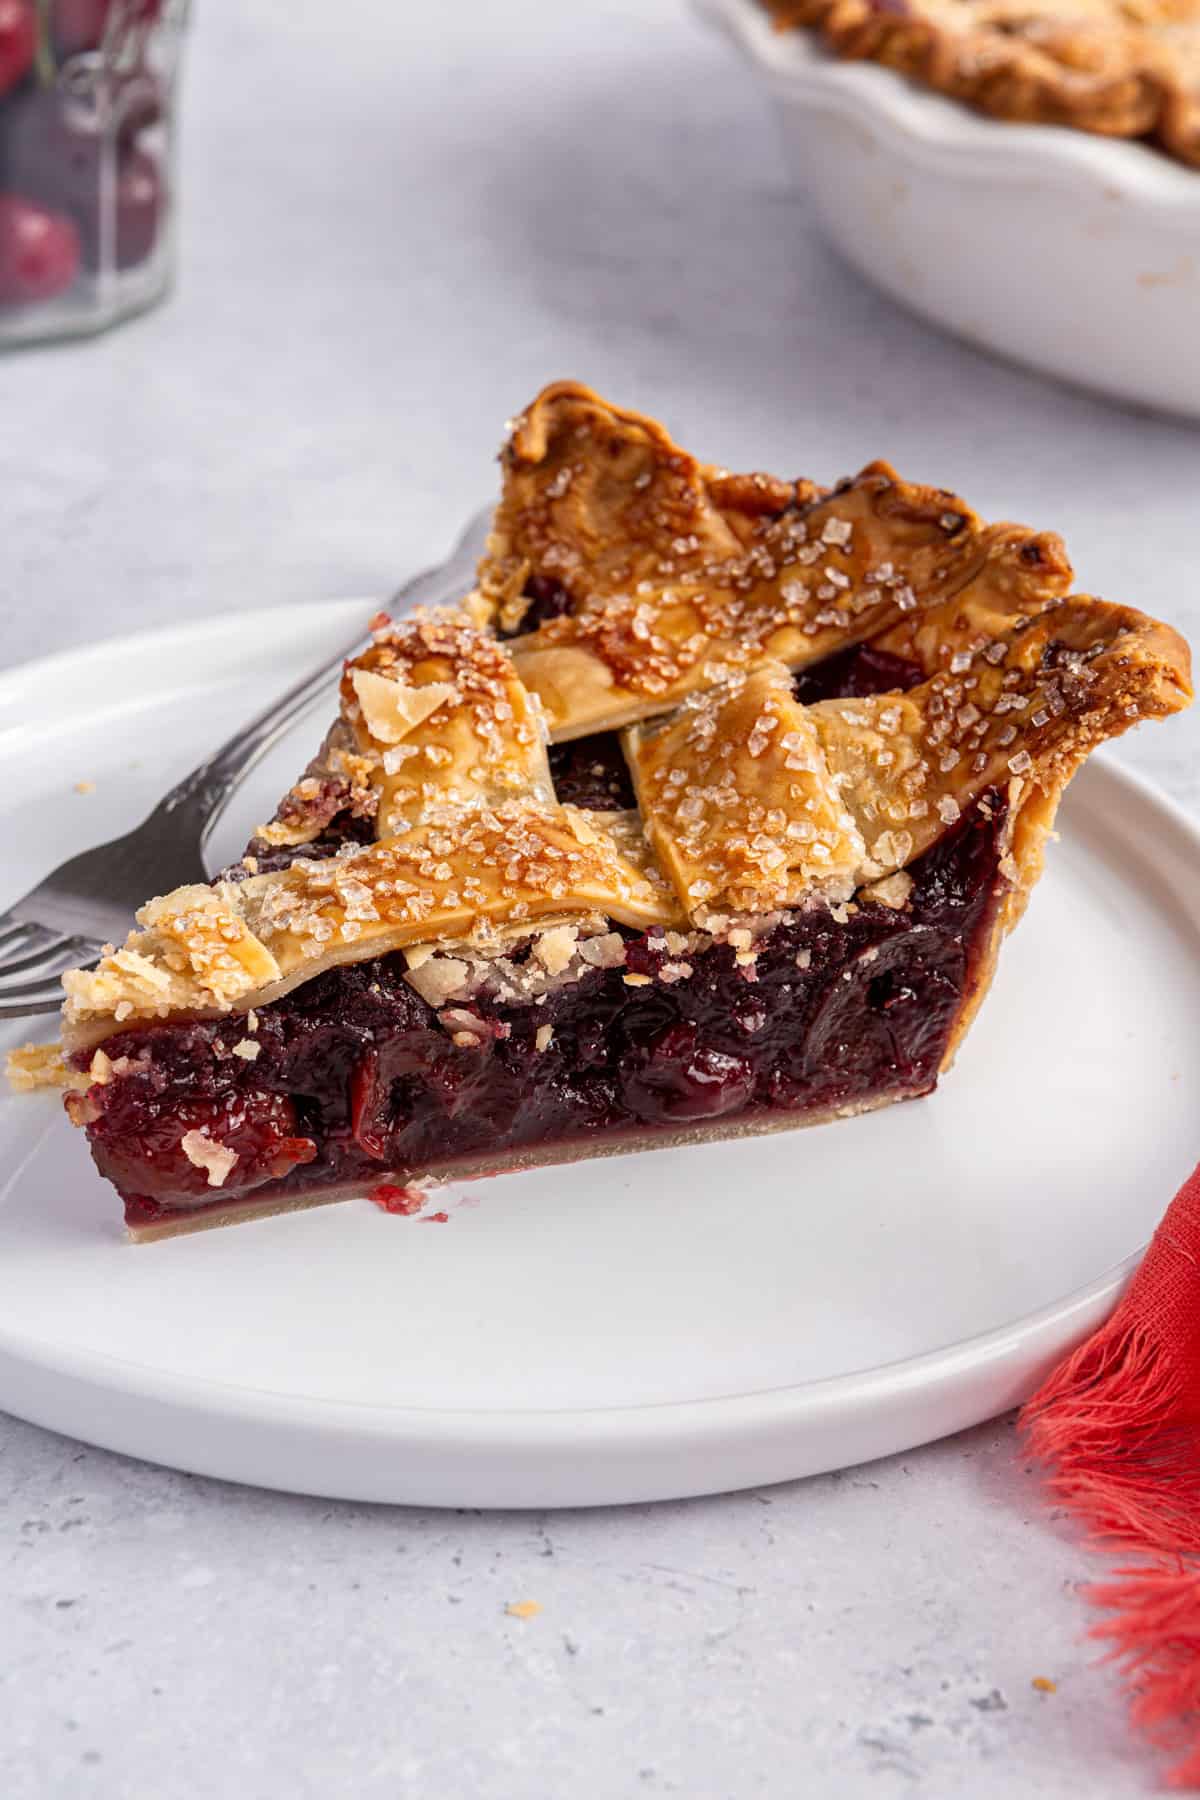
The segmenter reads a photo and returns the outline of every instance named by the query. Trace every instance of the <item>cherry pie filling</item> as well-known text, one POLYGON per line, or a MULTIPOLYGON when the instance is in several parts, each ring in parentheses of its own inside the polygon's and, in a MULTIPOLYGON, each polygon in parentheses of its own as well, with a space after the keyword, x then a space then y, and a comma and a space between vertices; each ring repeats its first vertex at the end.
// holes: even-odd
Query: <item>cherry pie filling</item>
MULTIPOLYGON (((624 961, 595 967, 531 1000, 471 995, 468 1023, 428 1004, 406 979, 408 964, 402 952, 327 971, 256 1012, 251 1030, 244 1016, 143 1025, 106 1039, 103 1050, 116 1067, 109 1081, 67 1101, 86 1127, 97 1164, 123 1195, 128 1223, 138 1228, 175 1215, 275 1203, 327 1189, 362 1190, 495 1162, 695 1134, 706 1126, 759 1128, 931 1091, 956 1020, 973 992, 1005 887, 1001 869, 1006 802, 991 790, 908 870, 913 887, 903 908, 864 898, 835 913, 824 906, 784 915, 755 939, 753 957, 719 941, 677 955, 663 931, 619 929, 624 961), (217 1149, 219 1184, 184 1149, 187 1134, 217 1149)), ((553 748, 552 766, 560 799, 605 810, 632 804, 627 774, 616 735, 600 734, 553 748)), ((921 672, 864 646, 796 678, 802 700, 909 687, 921 672)), ((336 822, 305 854, 332 854, 348 833, 336 822)), ((532 940, 508 953, 514 963, 529 955, 532 940)))

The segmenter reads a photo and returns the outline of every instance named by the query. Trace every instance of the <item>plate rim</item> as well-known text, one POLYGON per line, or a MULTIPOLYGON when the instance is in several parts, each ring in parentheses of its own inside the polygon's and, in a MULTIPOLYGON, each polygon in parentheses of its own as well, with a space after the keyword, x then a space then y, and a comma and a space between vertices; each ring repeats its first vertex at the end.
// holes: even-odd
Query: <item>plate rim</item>
MULTIPOLYGON (((395 1451, 407 1443, 459 1459, 534 1456, 576 1456, 584 1442, 597 1451, 654 1452, 669 1459, 673 1447, 728 1446, 750 1434, 797 1432, 847 1413, 860 1420, 907 1392, 935 1396, 978 1370, 1003 1379, 1030 1367, 1047 1368, 1103 1321, 1145 1254, 1145 1241, 1099 1275, 1027 1314, 916 1354, 811 1380, 712 1396, 603 1406, 495 1407, 420 1406, 296 1394, 224 1378, 167 1371, 108 1352, 66 1347, 0 1326, 0 1370, 34 1376, 52 1401, 21 1410, 21 1384, 5 1381, 5 1407, 20 1416, 116 1450, 157 1460, 155 1450, 102 1421, 84 1431, 64 1420, 87 1392, 166 1409, 184 1423, 224 1422, 288 1436, 297 1430, 370 1439, 395 1451), (440 1444, 432 1422, 443 1421, 447 1435, 440 1444)), ((33 704, 38 680, 95 656, 160 656, 171 647, 228 634, 233 621, 222 616, 117 636, 32 660, 0 674, 0 701, 14 688, 33 704)), ((1174 836, 1200 865, 1200 823, 1156 783, 1101 750, 1079 777, 1112 788, 1118 801, 1174 836)), ((732 1471, 714 1487, 689 1479, 679 1486, 652 1480, 647 1491, 627 1479, 631 1500, 684 1496, 814 1472, 816 1464, 784 1474, 744 1477, 732 1471)), ((331 1478, 329 1484, 310 1488, 291 1475, 275 1484, 288 1489, 366 1498, 407 1499, 414 1482, 400 1479, 401 1492, 379 1492, 371 1480, 331 1478)), ((270 1474, 243 1475, 197 1447, 195 1457, 172 1454, 168 1465, 271 1486, 270 1474)), ((492 1499, 494 1505, 594 1504, 563 1496, 564 1475, 541 1481, 535 1471, 531 1490, 556 1492, 557 1498, 492 1499)), ((315 630, 331 628, 356 600, 302 602, 315 630)), ((236 616, 237 625, 256 632, 277 621, 282 607, 265 607, 236 616)), ((997 1411, 1020 1398, 1006 1390, 997 1411)), ((820 1467, 849 1466, 853 1459, 821 1462, 820 1467)), ((474 1504, 459 1497, 430 1504, 474 1504)))
MULTIPOLYGON (((363 611, 362 640, 368 639, 370 612, 384 604, 376 597, 347 596, 246 609, 235 613, 208 616, 160 626, 150 626, 35 656, 0 669, 0 706, 13 705, 12 717, 0 721, 0 754, 8 733, 43 722, 35 709, 40 685, 75 676, 89 664, 111 662, 121 669, 133 654, 162 656, 173 651, 183 653, 235 628, 256 636, 275 628, 276 637, 281 619, 297 611, 325 615, 331 630, 336 618, 361 607, 363 611), (21 702, 28 704, 30 717, 21 718, 21 702)), ((98 703, 93 710, 98 717, 103 709, 98 703)))
POLYGON ((1028 1348, 1028 1339, 1112 1299, 1126 1286, 1146 1252, 1148 1240, 1097 1277, 1044 1306, 1006 1323, 921 1353, 814 1380, 683 1401, 671 1400, 622 1405, 500 1408, 394 1405, 289 1394, 253 1383, 236 1383, 222 1378, 169 1373, 111 1353, 59 1347, 41 1340, 11 1335, 0 1322, 0 1356, 32 1362, 31 1349, 43 1350, 36 1366, 66 1373, 73 1364, 86 1376, 98 1366, 129 1372, 129 1385, 158 1400, 175 1399, 180 1388, 202 1396, 241 1396, 266 1402, 261 1416, 249 1406, 241 1409, 247 1418, 259 1418, 276 1406, 289 1412, 302 1409, 334 1416, 348 1410, 359 1420, 427 1419, 431 1417, 488 1422, 577 1419, 629 1419, 670 1414, 689 1418, 756 1404, 762 1409, 793 1411, 782 1404, 785 1399, 811 1395, 826 1405, 846 1396, 850 1390, 893 1391, 905 1385, 940 1366, 948 1375, 961 1372, 1010 1343, 1013 1350, 1028 1348))

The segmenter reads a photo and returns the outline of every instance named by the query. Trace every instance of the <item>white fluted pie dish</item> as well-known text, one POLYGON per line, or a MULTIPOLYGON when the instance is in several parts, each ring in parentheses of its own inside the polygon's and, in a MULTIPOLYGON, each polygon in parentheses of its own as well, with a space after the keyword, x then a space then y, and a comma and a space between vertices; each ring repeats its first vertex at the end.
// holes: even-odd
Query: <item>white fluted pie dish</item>
POLYGON ((1133 403, 1200 418, 1200 174, 1139 143, 1103 138, 1074 129, 1001 123, 919 86, 883 66, 835 60, 805 31, 776 32, 757 0, 692 0, 700 15, 732 37, 771 96, 790 164, 836 247, 856 269, 902 303, 960 337, 1049 374, 1133 403))

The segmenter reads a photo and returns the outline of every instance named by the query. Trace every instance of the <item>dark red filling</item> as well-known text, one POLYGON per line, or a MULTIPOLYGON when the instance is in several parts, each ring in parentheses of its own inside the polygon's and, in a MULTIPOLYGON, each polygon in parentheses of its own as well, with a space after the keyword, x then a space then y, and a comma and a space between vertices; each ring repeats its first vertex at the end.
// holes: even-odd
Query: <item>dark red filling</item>
POLYGON ((551 620, 571 612, 573 605, 572 596, 562 584, 550 577, 534 574, 528 580, 523 592, 528 604, 518 624, 512 628, 498 627, 498 636, 506 639, 532 632, 551 620))
POLYGON ((924 1093, 933 1088, 954 1020, 970 992, 995 911, 1003 803, 992 794, 910 869, 915 885, 906 910, 861 902, 841 924, 823 910, 791 916, 760 941, 755 965, 742 968, 730 947, 716 944, 688 958, 692 974, 671 983, 656 977, 671 957, 662 933, 626 934, 625 968, 592 970, 539 1005, 470 1001, 486 1028, 482 1041, 460 1044, 404 979, 405 958, 393 955, 323 974, 257 1014, 255 1061, 234 1054, 245 1020, 167 1024, 128 1031, 105 1043, 110 1058, 137 1058, 139 1067, 90 1092, 96 1116, 87 1127, 98 1166, 123 1193, 130 1222, 148 1222, 182 1202, 227 1204, 271 1185, 281 1193, 418 1175, 426 1168, 532 1146, 565 1146, 584 1136, 666 1130, 719 1118, 758 1119, 924 1093), (198 1131, 239 1157, 218 1191, 181 1148, 184 1131, 198 1131), (550 1044, 537 1049, 539 1027, 553 1027, 550 1044), (648 975, 649 984, 629 986, 625 973, 648 975))
MULTIPOLYGON (((259 837, 252 838, 247 848, 247 855, 253 858, 253 873, 266 873, 288 867, 299 858, 323 860, 336 855, 350 845, 365 845, 374 841, 376 836, 374 820, 355 816, 344 810, 310 842, 297 846, 272 846, 259 837)), ((251 871, 244 862, 239 862, 222 871, 222 878, 243 880, 251 871)))
MULTIPOLYGON (((88 1095, 88 1132, 97 1164, 121 1191, 130 1223, 147 1224, 182 1206, 216 1206, 349 1184, 380 1192, 430 1169, 523 1149, 571 1147, 582 1138, 669 1132, 719 1119, 751 1122, 927 1093, 934 1085, 955 1020, 973 991, 1003 885, 999 869, 1005 805, 992 791, 909 868, 913 889, 903 910, 861 900, 840 920, 821 908, 787 917, 757 943, 754 964, 745 967, 730 946, 715 944, 686 956, 686 974, 661 931, 626 932, 624 965, 592 970, 533 1005, 474 996, 468 1004, 480 1025, 464 1039, 457 1020, 443 1021, 405 980, 406 960, 397 954, 327 972, 259 1012, 252 1036, 243 1018, 141 1027, 106 1041, 106 1053, 134 1064, 88 1095), (188 1131, 237 1156, 219 1189, 182 1149, 188 1131), (258 1047, 253 1060, 235 1052, 248 1041, 258 1047)), ((603 810, 632 803, 616 734, 600 734, 551 751, 559 798, 603 810)), ((908 687, 920 672, 867 646, 851 650, 796 679, 803 700, 908 687)), ((336 819, 309 853, 330 854, 361 828, 336 819)))
POLYGON ((637 805, 628 765, 617 731, 606 731, 551 746, 548 753, 551 773, 558 799, 563 803, 600 811, 627 810, 637 805))
POLYGON ((798 672, 793 678, 793 692, 799 703, 806 705, 830 698, 857 697, 892 691, 907 691, 926 679, 926 673, 920 665, 864 643, 852 646, 798 672))

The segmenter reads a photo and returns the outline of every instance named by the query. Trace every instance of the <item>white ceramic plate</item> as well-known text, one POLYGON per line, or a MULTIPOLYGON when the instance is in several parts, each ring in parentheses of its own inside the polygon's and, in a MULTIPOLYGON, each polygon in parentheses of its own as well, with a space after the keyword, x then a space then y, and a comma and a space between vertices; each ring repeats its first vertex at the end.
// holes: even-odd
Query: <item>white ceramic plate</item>
MULTIPOLYGON (((1012 1406, 1062 1351, 1105 1316, 1137 1250, 1196 1156, 1194 1096, 1200 1084, 1200 962, 1196 956, 1200 834, 1167 802, 1105 762, 1093 761, 1063 807, 1064 835, 956 1068, 936 1097, 842 1124, 711 1147, 645 1154, 456 1185, 437 1196, 446 1224, 389 1217, 362 1201, 135 1249, 124 1240, 119 1207, 51 1095, 4 1099, 0 1114, 0 1407, 98 1444, 207 1474, 336 1497, 481 1506, 588 1504, 696 1494, 794 1477, 913 1446, 1012 1406)), ((82 650, 0 676, 0 814, 5 886, 14 897, 65 853, 125 827, 253 707, 345 642, 373 608, 365 602, 249 614, 82 650)), ((317 717, 240 796, 215 852, 233 856, 321 733, 317 717)))
POLYGON ((828 55, 811 32, 775 32, 759 0, 693 0, 698 12, 732 37, 772 100, 795 179, 808 192, 828 236, 852 265, 898 300, 963 338, 1046 372, 1132 402, 1200 416, 1200 175, 1146 146, 1062 128, 1019 125, 992 120, 876 64, 840 61, 828 55))

